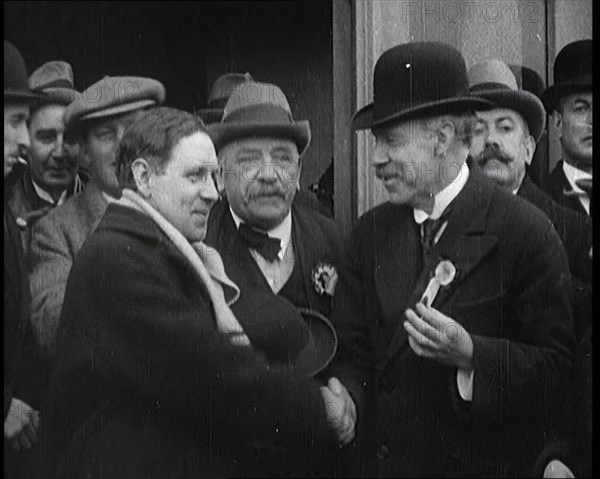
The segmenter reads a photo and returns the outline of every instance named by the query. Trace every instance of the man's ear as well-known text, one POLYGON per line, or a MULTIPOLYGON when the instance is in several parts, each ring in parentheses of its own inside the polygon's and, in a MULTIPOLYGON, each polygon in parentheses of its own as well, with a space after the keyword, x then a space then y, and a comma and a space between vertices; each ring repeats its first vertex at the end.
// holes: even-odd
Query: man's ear
POLYGON ((562 137, 562 115, 558 110, 554 110, 552 114, 552 121, 556 130, 557 135, 560 140, 562 137))
POLYGON ((139 192, 142 197, 147 198, 151 197, 150 176, 150 166, 147 161, 143 158, 136 158, 131 165, 131 169, 136 186, 137 191, 139 192))
POLYGON ((436 142, 434 150, 436 157, 442 157, 448 152, 452 145, 454 141, 456 135, 455 126, 453 122, 448 119, 441 119, 439 124, 438 124, 435 132, 436 134, 436 142))
POLYGON ((530 166, 535 152, 536 147, 536 143, 534 137, 530 135, 525 138, 524 144, 526 154, 525 163, 530 166))

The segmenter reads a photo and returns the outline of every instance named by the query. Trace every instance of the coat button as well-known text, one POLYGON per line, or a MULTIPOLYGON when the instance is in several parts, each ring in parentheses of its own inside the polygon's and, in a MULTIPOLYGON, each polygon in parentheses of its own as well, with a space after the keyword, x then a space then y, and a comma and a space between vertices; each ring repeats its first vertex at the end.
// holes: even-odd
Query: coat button
POLYGON ((389 449, 386 445, 382 444, 384 445, 380 445, 378 449, 376 454, 378 458, 382 460, 387 458, 388 457, 390 453, 389 449))

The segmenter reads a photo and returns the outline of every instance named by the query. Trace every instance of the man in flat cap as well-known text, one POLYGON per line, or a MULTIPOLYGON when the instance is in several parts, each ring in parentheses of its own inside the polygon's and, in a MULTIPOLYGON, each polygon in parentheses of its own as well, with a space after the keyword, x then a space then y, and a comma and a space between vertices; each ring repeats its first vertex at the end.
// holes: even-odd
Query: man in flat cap
POLYGON ((466 164, 476 119, 474 112, 492 106, 487 100, 468 95, 468 78, 464 61, 457 49, 434 41, 399 45, 384 52, 374 68, 374 102, 358 111, 353 118, 354 129, 371 129, 376 141, 372 162, 389 195, 389 201, 363 214, 351 235, 334 302, 332 318, 340 339, 337 360, 341 382, 359 368, 364 389, 375 399, 370 410, 359 410, 359 417, 371 424, 373 449, 368 456, 375 476, 512 476, 530 473, 545 422, 543 407, 561 384, 571 365, 574 343, 571 311, 567 293, 570 287, 567 259, 558 236, 543 214, 534 206, 485 179, 466 164))
MULTIPOLYGON (((339 231, 331 220, 293 201, 299 184, 303 155, 311 142, 309 121, 294 121, 287 99, 280 88, 272 84, 249 82, 239 86, 228 99, 222 121, 208 127, 219 157, 224 196, 211 211, 206 241, 222 254, 226 272, 241 289, 241 298, 232 309, 242 317, 254 294, 267 292, 287 298, 297 307, 315 310, 326 317, 330 315, 332 297, 334 293, 341 246, 339 231)), ((341 444, 349 443, 354 435, 355 411, 353 402, 346 389, 336 378, 331 378, 324 392, 332 402, 339 402, 338 434, 341 444)))
POLYGON ((527 200, 542 210, 552 222, 566 250, 571 272, 574 276, 575 299, 581 307, 583 302, 590 302, 590 307, 576 311, 574 317, 579 338, 591 323, 591 297, 592 265, 590 254, 592 246, 592 223, 589 217, 557 203, 533 183, 527 172, 527 168, 531 163, 535 149, 544 129, 546 115, 542 103, 532 93, 518 89, 515 77, 507 65, 498 60, 492 60, 472 66, 469 72, 471 93, 493 102, 496 108, 485 111, 477 111, 477 124, 471 148, 473 163, 482 170, 483 174, 510 192, 527 200))
MULTIPOLYGON (((120 195, 115 170, 117 149, 125 130, 148 108, 162 104, 165 98, 165 87, 156 80, 139 77, 106 77, 85 90, 65 111, 65 126, 75 134, 80 144, 80 153, 90 166, 88 170, 90 177, 83 193, 72 198, 40 220, 33 229, 30 256, 32 271, 30 279, 32 297, 31 310, 31 319, 38 342, 49 356, 54 353, 54 341, 68 275, 74 258, 84 242, 100 221, 109 202, 120 195)), ((84 253, 93 262, 98 253, 92 243, 84 253)))
POLYGON ((52 61, 44 64, 32 73, 29 79, 29 85, 32 90, 42 93, 44 97, 32 106, 28 124, 30 139, 30 145, 27 150, 27 164, 10 194, 9 205, 15 217, 23 239, 24 250, 28 252, 32 225, 52 208, 63 204, 65 200, 82 190, 82 183, 77 175, 78 159, 68 144, 63 117, 66 107, 81 94, 74 89, 72 68, 68 63, 61 61, 52 61))
POLYGON ((30 143, 27 127, 30 105, 38 100, 38 94, 29 89, 25 63, 21 54, 11 43, 5 40, 4 45, 4 177, 5 181, 4 216, 4 387, 3 397, 4 437, 4 478, 17 477, 17 458, 12 451, 29 450, 37 440, 37 434, 40 423, 39 412, 33 409, 29 400, 23 396, 23 387, 29 378, 24 361, 28 353, 26 342, 30 334, 29 313, 29 288, 25 260, 20 237, 13 214, 7 206, 7 180, 15 179, 10 175, 30 143))
POLYGON ((592 215, 593 100, 592 85, 592 40, 580 40, 567 45, 559 52, 554 65, 554 84, 545 91, 542 98, 547 111, 552 117, 561 145, 561 159, 549 176, 544 188, 555 201, 583 214, 592 215))
MULTIPOLYGON (((280 347, 280 361, 271 361, 265 338, 240 324, 229 307, 239 299, 239 287, 228 277, 219 254, 204 243, 209 211, 219 196, 213 178, 218 169, 216 152, 202 122, 195 115, 171 108, 159 107, 147 112, 125 132, 118 155, 118 176, 123 189, 122 197, 108 206, 104 216, 75 259, 67 286, 58 337, 58 350, 51 378, 52 413, 49 417, 56 468, 52 477, 131 478, 265 477, 255 470, 254 445, 276 444, 289 450, 288 462, 306 469, 306 459, 320 444, 334 444, 318 382, 310 376, 332 357, 330 343, 322 362, 318 357, 321 342, 315 337, 309 362, 297 357, 295 351, 286 347, 299 340, 303 330, 284 322, 282 330, 271 332, 272 347, 280 347), (89 261, 84 252, 88 245, 94 245, 99 254, 96 262, 89 261)), ((269 307, 270 301, 287 303, 286 318, 299 314, 286 300, 265 294, 260 301, 254 300, 256 321, 277 320, 282 309, 269 307)), ((296 469, 276 470, 275 477, 296 476, 296 469)), ((301 327, 302 318, 293 322, 301 327)))

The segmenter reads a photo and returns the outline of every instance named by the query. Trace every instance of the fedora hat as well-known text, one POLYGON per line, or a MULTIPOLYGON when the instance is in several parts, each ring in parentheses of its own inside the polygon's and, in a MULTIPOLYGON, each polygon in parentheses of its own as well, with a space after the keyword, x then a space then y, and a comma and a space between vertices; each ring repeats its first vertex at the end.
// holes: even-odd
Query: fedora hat
POLYGON ((459 112, 488 106, 488 102, 480 98, 469 96, 467 73, 464 59, 458 50, 446 44, 435 42, 416 42, 396 46, 384 52, 376 62, 374 74, 374 101, 356 112, 353 118, 353 128, 358 130, 371 128, 395 120, 408 119, 416 116, 435 115, 452 112, 459 112))
POLYGON ((151 106, 161 105, 165 99, 165 88, 161 82, 153 79, 141 77, 112 77, 106 76, 89 87, 66 108, 64 116, 65 128, 79 130, 90 121, 122 114, 130 112, 151 106))
POLYGON ((496 107, 514 110, 521 114, 528 126, 531 134, 537 143, 542 135, 545 127, 546 115, 542 102, 533 93, 519 89, 516 78, 509 66, 499 60, 493 59, 474 65, 469 71, 469 80, 470 86, 469 90, 471 94, 493 102, 496 107))
POLYGON ((588 90, 592 90, 592 40, 586 39, 570 43, 563 48, 559 53, 555 61, 553 73, 554 84, 544 91, 542 97, 542 101, 548 113, 552 113, 561 97, 575 91, 588 90))
POLYGON ((263 353, 270 364, 290 367, 303 375, 314 376, 323 370, 331 361, 337 349, 337 336, 332 325, 323 315, 316 311, 307 309, 297 309, 289 300, 269 292, 264 293, 254 293, 243 302, 244 307, 237 310, 236 316, 248 336, 253 347, 263 353))
POLYGON ((306 151, 311 137, 309 121, 294 121, 288 101, 280 88, 273 84, 251 82, 247 82, 238 86, 230 96, 225 106, 223 117, 220 123, 211 124, 207 128, 217 151, 226 144, 231 141, 239 138, 269 136, 286 138, 292 140, 296 145, 301 156, 306 151))
POLYGON ((11 100, 28 103, 32 103, 40 98, 40 94, 31 90, 28 84, 28 78, 26 66, 23 58, 20 52, 13 44, 4 39, 4 96, 5 102, 11 100))
POLYGON ((50 61, 45 63, 33 72, 29 78, 29 87, 33 90, 44 94, 44 98, 41 102, 46 104, 50 103, 55 104, 68 105, 82 94, 74 89, 74 80, 72 68, 69 63, 62 61, 50 61))
POLYGON ((253 81, 251 74, 247 72, 243 74, 239 73, 227 73, 218 77, 212 85, 208 97, 206 108, 200 109, 194 112, 207 124, 221 121, 226 103, 233 92, 240 84, 253 81))

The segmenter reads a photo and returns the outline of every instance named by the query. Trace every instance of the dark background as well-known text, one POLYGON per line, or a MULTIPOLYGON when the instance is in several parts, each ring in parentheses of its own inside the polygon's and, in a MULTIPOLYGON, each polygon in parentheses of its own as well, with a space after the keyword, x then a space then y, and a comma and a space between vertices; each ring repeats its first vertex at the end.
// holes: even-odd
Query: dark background
POLYGON ((23 55, 30 73, 46 61, 63 59, 73 66, 76 89, 81 91, 104 76, 129 75, 155 77, 165 85, 167 93, 166 105, 192 111, 205 106, 210 85, 220 75, 227 72, 250 72, 255 80, 278 84, 286 94, 295 120, 309 119, 312 132, 312 142, 304 160, 302 183, 303 187, 318 180, 333 157, 333 109, 332 8, 331 1, 256 2, 51 2, 24 1, 4 3, 4 19, 5 39, 14 43, 23 55))

